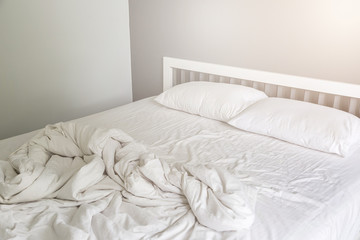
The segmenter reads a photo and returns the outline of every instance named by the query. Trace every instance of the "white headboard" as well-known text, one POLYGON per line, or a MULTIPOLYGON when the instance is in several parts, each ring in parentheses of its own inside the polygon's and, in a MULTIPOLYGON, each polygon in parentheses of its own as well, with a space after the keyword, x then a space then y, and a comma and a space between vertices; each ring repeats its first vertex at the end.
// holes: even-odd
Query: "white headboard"
POLYGON ((222 82, 234 84, 239 84, 255 88, 264 91, 268 96, 275 97, 280 97, 293 99, 310 102, 343 110, 360 117, 360 85, 324 80, 262 71, 241 68, 201 62, 187 60, 174 58, 163 57, 163 89, 164 91, 175 85, 191 81, 205 81, 222 82))

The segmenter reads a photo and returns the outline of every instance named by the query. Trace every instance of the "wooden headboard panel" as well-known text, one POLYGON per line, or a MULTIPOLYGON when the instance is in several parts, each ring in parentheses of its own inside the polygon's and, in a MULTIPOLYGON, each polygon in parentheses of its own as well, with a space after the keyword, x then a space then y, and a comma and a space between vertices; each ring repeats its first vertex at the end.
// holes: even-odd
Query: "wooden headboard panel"
POLYGON ((310 78, 262 71, 241 68, 200 62, 174 58, 164 57, 163 62, 163 89, 164 91, 175 85, 192 81, 205 81, 220 82, 243 85, 255 88, 265 92, 270 97, 279 97, 299 100, 314 103, 339 109, 350 113, 360 117, 360 85, 310 78))

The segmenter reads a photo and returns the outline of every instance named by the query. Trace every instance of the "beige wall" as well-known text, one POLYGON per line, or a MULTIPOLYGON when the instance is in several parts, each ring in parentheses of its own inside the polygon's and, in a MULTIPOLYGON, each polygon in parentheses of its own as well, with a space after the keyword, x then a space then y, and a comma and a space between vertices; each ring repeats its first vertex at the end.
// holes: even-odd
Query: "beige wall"
POLYGON ((131 0, 130 5, 130 20, 133 84, 133 94, 135 100, 160 93, 162 88, 162 57, 166 56, 182 58, 263 70, 360 84, 360 0, 280 0, 276 1, 260 0, 155 0, 149 1, 131 0))
POLYGON ((47 124, 76 118, 132 101, 130 54, 129 19, 128 0, 51 0, 0 0, 0 139, 40 128, 47 124))

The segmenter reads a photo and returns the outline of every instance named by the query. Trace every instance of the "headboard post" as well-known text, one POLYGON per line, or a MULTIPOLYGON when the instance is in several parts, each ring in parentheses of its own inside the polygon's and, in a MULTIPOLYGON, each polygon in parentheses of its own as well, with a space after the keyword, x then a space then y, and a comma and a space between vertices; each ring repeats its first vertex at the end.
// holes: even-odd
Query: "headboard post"
POLYGON ((163 91, 165 91, 172 87, 173 85, 173 72, 174 70, 170 63, 171 63, 171 60, 168 58, 164 57, 163 60, 163 91))

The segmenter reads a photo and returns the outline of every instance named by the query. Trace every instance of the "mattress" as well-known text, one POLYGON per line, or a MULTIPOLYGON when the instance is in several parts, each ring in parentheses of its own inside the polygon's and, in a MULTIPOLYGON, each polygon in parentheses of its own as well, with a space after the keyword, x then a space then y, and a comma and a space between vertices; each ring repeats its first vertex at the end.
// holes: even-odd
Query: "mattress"
MULTIPOLYGON (((360 178, 360 148, 349 157, 343 158, 338 156, 309 149, 268 137, 242 131, 234 128, 225 123, 166 108, 155 102, 152 97, 126 105, 76 120, 74 122, 105 128, 120 128, 139 142, 147 145, 150 151, 170 162, 186 162, 209 163, 224 169, 234 176, 239 176, 243 182, 257 189, 258 193, 255 209, 255 221, 249 230, 241 233, 225 232, 216 232, 198 225, 194 226, 189 231, 186 238, 197 239, 211 238, 216 239, 266 239, 283 240, 312 239, 316 240, 343 239, 355 239, 360 227, 360 178)), ((31 133, 0 141, 0 157, 4 158, 28 139, 35 135, 36 131, 31 133)))

